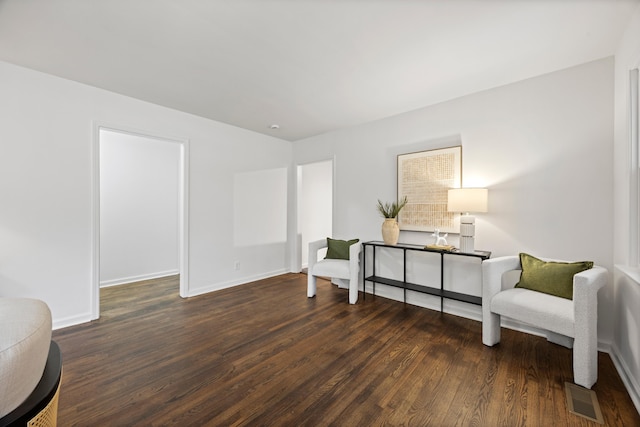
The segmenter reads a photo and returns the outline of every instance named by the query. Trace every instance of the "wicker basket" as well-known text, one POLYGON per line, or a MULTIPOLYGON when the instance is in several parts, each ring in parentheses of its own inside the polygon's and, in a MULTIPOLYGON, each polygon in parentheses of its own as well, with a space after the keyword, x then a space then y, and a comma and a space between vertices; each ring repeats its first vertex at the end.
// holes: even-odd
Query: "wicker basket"
POLYGON ((58 384, 57 389, 53 397, 49 403, 34 417, 28 421, 27 426, 30 427, 57 427, 58 400, 59 396, 61 381, 58 384))

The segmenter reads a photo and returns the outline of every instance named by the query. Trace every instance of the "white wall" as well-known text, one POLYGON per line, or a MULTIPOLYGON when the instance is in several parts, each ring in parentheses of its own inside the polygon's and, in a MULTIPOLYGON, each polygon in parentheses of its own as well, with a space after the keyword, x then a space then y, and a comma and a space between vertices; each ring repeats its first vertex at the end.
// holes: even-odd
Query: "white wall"
POLYGON ((287 216, 282 214, 287 210, 288 197, 287 178, 288 180, 287 168, 281 168, 238 173, 234 175, 233 185, 234 193, 233 219, 234 239, 235 247, 249 247, 259 245, 284 245, 287 241, 287 216))
MULTIPOLYGON (((372 123, 307 139, 294 144, 294 162, 303 163, 335 156, 335 210, 334 233, 380 241, 380 218, 375 210, 376 199, 393 200, 396 196, 396 154, 450 146, 456 140, 462 143, 463 186, 486 186, 489 190, 489 213, 476 215, 476 248, 492 251, 494 257, 525 252, 540 256, 570 260, 592 260, 612 271, 613 108, 613 59, 609 58, 475 94, 372 123)), ((612 289, 611 285, 600 292, 599 321, 600 340, 609 344, 613 335, 612 289)), ((400 242, 429 243, 431 234, 401 232, 400 242)))
POLYGON ((179 234, 178 230, 180 145, 176 142, 167 141, 103 129, 100 133, 100 285, 106 286, 165 276, 179 273, 179 234))
MULTIPOLYGON (((192 295, 288 271, 289 253, 285 241, 241 247, 234 244, 234 176, 238 173, 291 167, 291 143, 284 141, 12 65, 0 61, 0 141, 2 148, 0 159, 0 242, 0 295, 42 298, 51 307, 55 328, 86 321, 92 318, 92 191, 93 127, 95 122, 112 124, 115 128, 135 129, 144 134, 161 135, 189 142, 190 161, 189 192, 189 273, 188 294, 192 295), (240 261, 241 270, 234 270, 235 261, 240 261)), ((277 205, 267 209, 278 209, 281 217, 287 216, 287 209, 277 205)), ((264 221, 259 208, 255 210, 256 221, 264 221)))
POLYGON ((615 183, 614 188, 614 251, 615 263, 619 266, 615 271, 615 303, 611 312, 615 322, 613 345, 614 362, 623 373, 623 377, 635 403, 636 407, 640 412, 640 272, 636 260, 630 258, 632 241, 630 224, 632 220, 637 223, 640 219, 631 215, 630 179, 632 175, 631 170, 628 111, 629 105, 629 70, 640 67, 640 6, 632 18, 616 54, 615 93, 615 147, 614 170, 615 183))

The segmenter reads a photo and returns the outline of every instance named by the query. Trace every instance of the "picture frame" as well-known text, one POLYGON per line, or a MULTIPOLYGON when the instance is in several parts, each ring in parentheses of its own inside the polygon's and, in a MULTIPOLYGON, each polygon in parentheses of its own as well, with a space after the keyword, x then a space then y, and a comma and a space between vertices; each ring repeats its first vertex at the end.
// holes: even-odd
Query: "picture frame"
POLYGON ((408 201, 407 205, 403 208, 398 217, 400 230, 430 232, 438 230, 442 233, 457 233, 459 229, 459 214, 447 211, 448 192, 449 188, 460 188, 462 180, 462 145, 450 147, 397 155, 397 190, 398 200, 402 200, 406 196, 408 201))

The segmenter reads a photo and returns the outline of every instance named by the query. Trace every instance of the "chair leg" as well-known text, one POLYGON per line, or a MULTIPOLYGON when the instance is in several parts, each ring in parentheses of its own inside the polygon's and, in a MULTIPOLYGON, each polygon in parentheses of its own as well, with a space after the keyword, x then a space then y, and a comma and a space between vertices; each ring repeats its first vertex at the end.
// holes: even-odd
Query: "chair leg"
POLYGON ((500 328, 500 316, 494 313, 488 312, 490 313, 483 313, 482 332, 482 338, 483 344, 488 346, 492 346, 500 342, 501 333, 500 328))
POLYGON ((356 280, 350 280, 349 287, 349 303, 352 304, 356 304, 358 299, 358 281, 356 280))
POLYGON ((597 380, 598 374, 598 359, 597 340, 585 340, 577 336, 574 341, 573 352, 573 360, 574 382, 576 384, 589 389, 594 385, 597 380))
POLYGON ((309 272, 308 273, 307 296, 310 298, 315 296, 316 294, 316 286, 317 278, 314 276, 309 272))

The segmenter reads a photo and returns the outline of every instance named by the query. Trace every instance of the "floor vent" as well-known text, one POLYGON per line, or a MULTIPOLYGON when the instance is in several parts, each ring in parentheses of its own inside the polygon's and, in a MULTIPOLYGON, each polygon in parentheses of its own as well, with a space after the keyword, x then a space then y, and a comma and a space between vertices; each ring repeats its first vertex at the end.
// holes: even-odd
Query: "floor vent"
POLYGON ((597 398, 596 393, 592 390, 587 389, 569 382, 565 382, 565 388, 568 406, 570 412, 601 424, 605 424, 603 418, 597 398))

